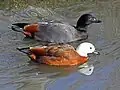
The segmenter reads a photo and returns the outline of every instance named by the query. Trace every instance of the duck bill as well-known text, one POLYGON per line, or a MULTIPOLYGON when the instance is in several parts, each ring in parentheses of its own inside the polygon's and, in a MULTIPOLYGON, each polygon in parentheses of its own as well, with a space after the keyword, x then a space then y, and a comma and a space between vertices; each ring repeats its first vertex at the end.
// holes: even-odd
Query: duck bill
POLYGON ((99 20, 96 20, 91 22, 95 23, 101 23, 103 21, 99 20))
POLYGON ((93 54, 98 55, 100 55, 100 52, 96 51, 94 51, 93 54))

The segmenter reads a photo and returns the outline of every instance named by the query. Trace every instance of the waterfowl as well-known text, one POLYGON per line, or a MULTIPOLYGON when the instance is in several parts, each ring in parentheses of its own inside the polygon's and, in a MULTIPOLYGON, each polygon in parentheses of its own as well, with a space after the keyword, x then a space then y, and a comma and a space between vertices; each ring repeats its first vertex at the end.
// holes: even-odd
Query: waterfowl
POLYGON ((54 21, 39 22, 34 24, 28 23, 16 23, 12 24, 12 30, 24 33, 25 36, 31 38, 35 39, 36 37, 39 40, 48 42, 57 43, 63 43, 70 42, 78 40, 82 40, 87 39, 88 36, 87 31, 87 26, 93 23, 100 23, 101 21, 97 19, 94 15, 90 14, 83 14, 78 20, 76 26, 73 26, 69 24, 64 22, 54 21))
MULTIPOLYGON (((34 47, 20 48, 16 48, 20 51, 28 55, 31 59, 33 61, 40 63, 48 64, 49 65, 64 66, 70 66, 82 64, 86 63, 88 60, 88 54, 90 53, 94 53, 96 52, 95 49, 94 45, 90 43, 86 42, 82 43, 78 46, 76 50, 75 51, 74 47, 68 44, 58 45, 42 46, 41 48, 40 46, 34 47)), ((96 54, 98 54, 97 52, 96 54)))

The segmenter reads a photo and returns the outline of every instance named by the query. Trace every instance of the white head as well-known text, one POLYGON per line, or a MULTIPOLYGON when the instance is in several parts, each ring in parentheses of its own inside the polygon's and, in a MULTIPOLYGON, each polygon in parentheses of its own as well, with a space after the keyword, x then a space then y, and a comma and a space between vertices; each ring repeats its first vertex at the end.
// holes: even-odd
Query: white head
POLYGON ((82 43, 78 46, 76 50, 79 55, 82 56, 83 56, 87 57, 89 53, 94 53, 95 51, 95 46, 92 44, 87 42, 83 42, 85 43, 82 43))

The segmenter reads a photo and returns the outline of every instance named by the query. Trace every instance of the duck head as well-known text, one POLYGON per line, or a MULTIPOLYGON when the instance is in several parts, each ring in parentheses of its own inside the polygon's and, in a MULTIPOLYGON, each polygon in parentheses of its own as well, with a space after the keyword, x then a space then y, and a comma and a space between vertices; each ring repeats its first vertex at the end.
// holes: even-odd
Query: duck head
POLYGON ((85 28, 84 29, 89 25, 93 23, 101 23, 102 21, 97 19, 94 15, 90 14, 84 14, 78 19, 76 27, 77 30, 81 30, 81 28, 85 28))
POLYGON ((82 43, 76 48, 77 53, 81 56, 86 57, 88 57, 88 54, 92 53, 97 54, 99 54, 99 52, 96 52, 95 47, 93 44, 86 42, 82 43))

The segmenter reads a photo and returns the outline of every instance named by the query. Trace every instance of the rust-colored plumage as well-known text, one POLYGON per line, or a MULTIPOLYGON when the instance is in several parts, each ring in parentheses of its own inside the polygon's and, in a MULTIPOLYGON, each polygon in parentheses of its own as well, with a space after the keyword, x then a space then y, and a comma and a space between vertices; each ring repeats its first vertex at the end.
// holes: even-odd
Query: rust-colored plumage
POLYGON ((100 53, 96 52, 95 47, 93 44, 87 42, 83 42, 85 43, 81 43, 80 46, 79 44, 75 51, 74 47, 68 44, 56 45, 52 45, 46 46, 40 47, 42 46, 32 47, 18 48, 18 50, 26 54, 30 57, 32 61, 36 61, 37 62, 46 64, 50 65, 63 66, 67 66, 78 65, 86 63, 88 60, 88 54, 91 53, 98 54, 100 53))
POLYGON ((31 25, 27 25, 24 27, 24 31, 27 32, 33 33, 38 32, 38 24, 29 24, 31 25))
POLYGON ((47 64, 52 65, 58 65, 56 66, 65 65, 71 66, 74 65, 82 64, 88 61, 88 58, 86 57, 80 56, 71 45, 65 44, 66 45, 61 45, 60 47, 60 45, 41 47, 34 47, 29 49, 30 53, 31 52, 30 56, 33 61, 37 61, 38 62, 47 64))

